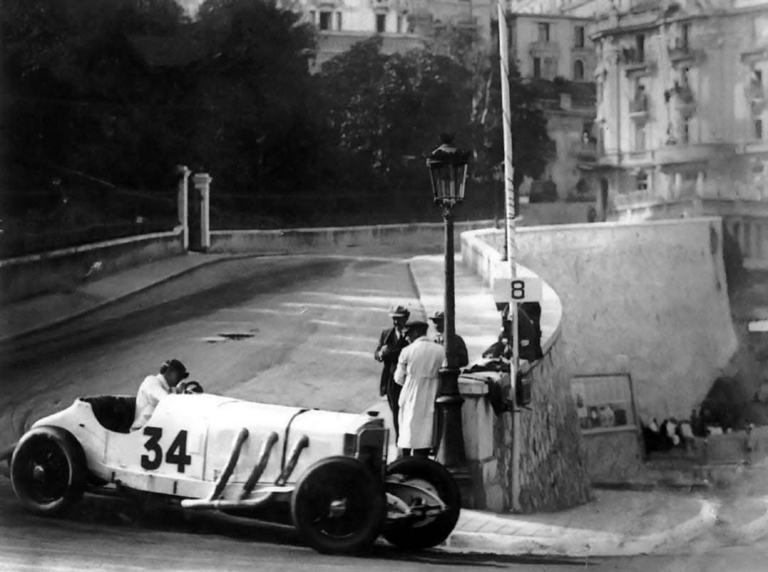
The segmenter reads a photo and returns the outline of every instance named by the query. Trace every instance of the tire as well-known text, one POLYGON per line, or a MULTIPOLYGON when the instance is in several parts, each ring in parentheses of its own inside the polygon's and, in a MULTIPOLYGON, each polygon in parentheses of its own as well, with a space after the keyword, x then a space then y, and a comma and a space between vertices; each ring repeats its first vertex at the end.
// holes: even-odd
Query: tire
POLYGON ((31 430, 24 435, 16 447, 12 456, 10 469, 12 485, 15 494, 32 512, 43 515, 52 516, 60 514, 82 497, 85 488, 87 473, 87 466, 83 450, 75 438, 67 431, 56 427, 40 427, 31 430))
MULTIPOLYGON (((414 484, 432 491, 444 502, 448 510, 437 516, 429 516, 420 520, 402 521, 394 521, 388 524, 383 535, 388 542, 400 548, 415 550, 433 547, 443 542, 451 533, 455 527, 459 517, 461 506, 461 496, 459 488, 452 476, 441 464, 426 458, 414 457, 404 457, 390 464, 387 468, 387 478, 397 476, 405 482, 414 484)), ((409 505, 426 501, 419 498, 418 493, 391 490, 387 491, 397 496, 409 505)))
POLYGON ((386 498, 381 482, 366 465, 351 457, 336 456, 321 460, 308 469, 298 481, 291 502, 291 513, 293 522, 303 540, 311 547, 319 552, 347 554, 359 552, 369 547, 381 533, 386 515, 386 498), (341 503, 336 514, 332 514, 333 508, 332 503, 341 503))

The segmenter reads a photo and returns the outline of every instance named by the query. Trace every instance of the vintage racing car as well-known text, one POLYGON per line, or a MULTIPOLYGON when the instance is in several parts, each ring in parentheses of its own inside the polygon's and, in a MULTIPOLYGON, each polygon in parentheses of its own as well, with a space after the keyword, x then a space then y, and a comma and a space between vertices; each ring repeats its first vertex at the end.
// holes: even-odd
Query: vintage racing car
POLYGON ((207 509, 266 520, 288 519, 308 545, 321 552, 348 553, 367 548, 381 535, 395 546, 411 549, 429 548, 443 542, 454 529, 461 509, 458 487, 445 467, 428 459, 408 457, 386 464, 389 434, 381 419, 371 414, 360 415, 255 403, 211 394, 172 394, 161 400, 147 424, 137 431, 128 431, 134 417, 135 397, 101 396, 78 398, 69 408, 37 421, 15 446, 9 465, 14 494, 32 511, 43 514, 58 514, 85 492, 123 492, 129 495, 144 494, 181 504, 186 510, 207 509))

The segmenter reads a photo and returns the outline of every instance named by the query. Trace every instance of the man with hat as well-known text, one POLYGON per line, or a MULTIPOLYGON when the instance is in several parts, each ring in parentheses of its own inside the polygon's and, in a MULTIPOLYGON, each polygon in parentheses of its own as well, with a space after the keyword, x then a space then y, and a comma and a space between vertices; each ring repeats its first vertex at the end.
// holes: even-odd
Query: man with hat
POLYGON ((137 394, 134 421, 131 427, 131 431, 139 429, 145 425, 152 415, 157 405, 162 398, 171 393, 175 393, 175 389, 180 382, 190 376, 183 363, 176 359, 167 360, 161 367, 159 374, 147 376, 140 386, 137 394))
MULTIPOLYGON (((437 311, 431 316, 430 320, 434 323, 437 334, 434 341, 440 345, 444 345, 445 317, 443 311, 437 311)), ((464 367, 468 365, 469 361, 468 356, 468 352, 466 344, 462 337, 455 333, 455 338, 456 350, 458 358, 458 367, 464 367)))
POLYGON ((398 412, 399 408, 398 404, 401 390, 401 386, 394 382, 394 376, 401 350, 408 344, 404 331, 405 326, 410 314, 409 310, 403 305, 398 305, 390 309, 389 314, 393 322, 393 326, 382 331, 379 342, 375 352, 375 359, 383 364, 380 382, 380 396, 387 396, 387 400, 393 415, 394 426, 396 437, 399 430, 398 412))
POLYGON ((428 324, 421 321, 413 321, 406 324, 406 335, 410 343, 401 353, 395 375, 395 382, 402 386, 399 403, 399 419, 400 431, 397 441, 398 447, 402 449, 405 456, 413 455, 427 457, 434 444, 435 432, 435 403, 440 386, 439 373, 445 359, 444 349, 427 338, 428 324))

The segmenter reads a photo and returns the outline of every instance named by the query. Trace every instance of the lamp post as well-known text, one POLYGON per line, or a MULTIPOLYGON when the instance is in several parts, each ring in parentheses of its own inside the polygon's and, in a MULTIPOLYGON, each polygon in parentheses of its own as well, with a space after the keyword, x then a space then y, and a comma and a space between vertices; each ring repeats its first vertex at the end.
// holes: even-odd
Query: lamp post
POLYGON ((442 144, 427 157, 426 163, 429 170, 432 189, 435 203, 441 206, 445 223, 445 290, 444 309, 445 321, 444 344, 447 365, 440 370, 440 392, 436 402, 438 407, 439 423, 438 447, 437 458, 455 477, 465 498, 471 485, 466 460, 463 436, 461 409, 463 401, 458 386, 459 369, 455 335, 454 248, 454 208, 463 201, 467 172, 467 167, 471 153, 460 150, 453 146, 453 137, 444 133, 441 137, 442 144))

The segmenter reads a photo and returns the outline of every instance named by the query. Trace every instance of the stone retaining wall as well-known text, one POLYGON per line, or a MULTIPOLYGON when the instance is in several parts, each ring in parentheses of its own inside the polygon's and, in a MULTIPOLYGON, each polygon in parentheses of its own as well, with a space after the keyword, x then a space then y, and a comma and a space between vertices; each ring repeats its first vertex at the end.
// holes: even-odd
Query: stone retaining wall
MULTIPOLYGON (((589 479, 586 468, 584 446, 578 423, 576 409, 570 388, 570 376, 565 357, 565 341, 561 334, 562 308, 558 295, 546 283, 543 288, 542 311, 542 325, 544 358, 531 365, 529 373, 532 379, 532 394, 531 411, 522 410, 520 420, 520 494, 518 500, 520 510, 526 513, 566 509, 588 501, 590 497, 589 479)), ((507 413, 497 418, 488 411, 487 396, 483 394, 483 402, 473 406, 484 415, 464 415, 465 424, 477 417, 493 427, 477 428, 481 435, 492 434, 491 456, 474 455, 468 445, 468 455, 472 461, 474 478, 481 478, 487 492, 483 499, 491 510, 508 511, 514 507, 512 485, 512 445, 515 438, 512 415, 507 413)), ((494 230, 463 233, 461 250, 463 262, 489 285, 508 271, 498 251, 480 238, 494 230)), ((518 267, 518 275, 532 274, 527 268, 518 267)), ((462 384, 462 393, 466 399, 469 388, 462 384)), ((502 380, 503 384, 509 385, 508 379, 502 380)))
POLYGON ((0 260, 0 304, 13 302, 38 295, 54 292, 68 292, 75 289, 92 275, 101 276, 140 264, 184 253, 182 226, 172 231, 129 237, 58 250, 39 254, 0 260), (94 263, 98 263, 98 270, 94 270, 94 263))

